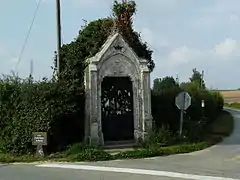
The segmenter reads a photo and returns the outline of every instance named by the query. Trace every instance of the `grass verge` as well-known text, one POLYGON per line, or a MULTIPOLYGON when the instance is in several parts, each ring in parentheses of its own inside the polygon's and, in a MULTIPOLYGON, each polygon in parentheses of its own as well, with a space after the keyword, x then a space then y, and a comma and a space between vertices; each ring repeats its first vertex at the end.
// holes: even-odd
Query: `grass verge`
POLYGON ((0 162, 4 163, 23 162, 27 163, 39 161, 56 161, 60 162, 89 161, 102 161, 106 160, 127 159, 131 159, 151 157, 158 156, 165 156, 175 154, 183 153, 187 153, 204 149, 222 141, 223 138, 230 135, 233 130, 234 123, 232 115, 229 112, 223 111, 220 115, 211 126, 211 131, 206 141, 197 143, 186 143, 181 145, 177 145, 165 147, 156 147, 156 146, 145 149, 139 149, 124 151, 115 154, 111 154, 98 147, 92 147, 86 146, 82 144, 77 144, 70 147, 67 151, 46 157, 42 158, 38 158, 33 156, 15 156, 8 154, 4 154, 0 152, 0 162))
POLYGON ((236 109, 240 109, 240 103, 225 103, 224 106, 227 107, 236 109))

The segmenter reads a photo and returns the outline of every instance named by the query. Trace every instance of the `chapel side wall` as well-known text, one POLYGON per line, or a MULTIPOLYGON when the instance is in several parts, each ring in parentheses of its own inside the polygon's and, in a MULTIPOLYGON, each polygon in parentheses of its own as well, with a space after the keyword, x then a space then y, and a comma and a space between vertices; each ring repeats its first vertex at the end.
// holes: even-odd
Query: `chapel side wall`
POLYGON ((144 68, 146 69, 143 69, 142 74, 143 93, 143 108, 144 106, 143 115, 144 120, 143 125, 143 132, 146 133, 150 132, 152 129, 152 122, 151 105, 151 95, 150 78, 150 74, 148 68, 144 68))
POLYGON ((90 89, 91 91, 90 84, 91 78, 89 68, 88 66, 85 70, 84 82, 85 88, 85 106, 84 123, 84 127, 85 135, 84 140, 88 142, 89 141, 90 133, 90 111, 91 113, 90 104, 91 97, 90 94, 90 89))

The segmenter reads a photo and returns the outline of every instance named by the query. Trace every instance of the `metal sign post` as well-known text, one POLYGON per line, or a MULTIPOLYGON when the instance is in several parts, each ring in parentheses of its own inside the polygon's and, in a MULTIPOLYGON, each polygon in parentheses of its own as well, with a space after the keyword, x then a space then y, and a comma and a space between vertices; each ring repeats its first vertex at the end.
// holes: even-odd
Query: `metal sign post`
POLYGON ((36 156, 42 156, 40 157, 44 156, 43 146, 46 146, 47 144, 47 133, 45 132, 34 132, 33 134, 32 141, 32 145, 33 145, 37 146, 36 151, 36 156))
MULTIPOLYGON (((180 121, 180 127, 179 134, 182 135, 183 122, 184 108, 179 109, 181 110, 180 121)), ((183 105, 185 105, 185 96, 186 96, 184 92, 183 97, 183 105)))
POLYGON ((187 93, 189 92, 182 92, 178 94, 175 99, 175 103, 178 108, 181 112, 180 117, 180 127, 179 134, 182 135, 183 123, 183 119, 184 111, 188 109, 188 108, 191 104, 191 96, 187 93))

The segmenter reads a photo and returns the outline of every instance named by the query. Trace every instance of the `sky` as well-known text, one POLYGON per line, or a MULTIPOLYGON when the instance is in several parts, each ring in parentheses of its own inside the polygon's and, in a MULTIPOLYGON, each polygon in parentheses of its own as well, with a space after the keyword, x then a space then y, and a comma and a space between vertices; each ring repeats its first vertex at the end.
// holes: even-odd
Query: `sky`
MULTIPOLYGON (((156 66, 151 75, 152 80, 158 77, 171 76, 176 77, 178 76, 180 81, 187 81, 192 73, 192 69, 195 68, 200 71, 204 70, 204 78, 206 83, 209 88, 220 89, 233 89, 240 88, 240 81, 235 80, 240 76, 239 68, 240 64, 240 0, 203 0, 199 1, 195 0, 136 0, 137 8, 137 13, 134 18, 134 29, 141 33, 142 39, 148 43, 150 48, 154 51, 153 56, 156 66)), ((33 76, 37 79, 48 77, 52 75, 53 56, 56 49, 56 21, 55 0, 43 0, 38 11, 34 24, 20 62, 18 63, 19 56, 37 5, 39 0, 26 0, 22 1, 12 0, 0 0, 0 73, 5 74, 9 74, 13 71, 17 72, 23 78, 29 75, 30 71, 30 62, 33 61, 33 76)), ((63 43, 69 43, 76 37, 81 27, 84 23, 83 20, 91 21, 111 15, 111 7, 114 0, 61 0, 62 36, 63 43)))

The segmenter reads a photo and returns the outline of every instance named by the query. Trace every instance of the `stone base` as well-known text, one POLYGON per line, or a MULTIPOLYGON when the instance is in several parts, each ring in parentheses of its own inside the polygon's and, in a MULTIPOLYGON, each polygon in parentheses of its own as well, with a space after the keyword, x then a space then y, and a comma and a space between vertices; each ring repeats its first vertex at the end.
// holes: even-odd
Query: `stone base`
POLYGON ((144 141, 145 140, 149 137, 149 133, 147 132, 143 132, 139 130, 135 130, 134 133, 135 140, 136 142, 140 141, 144 141))
POLYGON ((149 133, 147 132, 142 132, 142 138, 143 140, 147 140, 149 137, 149 133))
POLYGON ((98 134, 98 123, 92 123, 90 129, 91 127, 90 134, 91 134, 90 137, 91 135, 90 140, 90 144, 95 145, 99 145, 100 143, 100 138, 98 134))
POLYGON ((144 132, 145 131, 147 132, 152 131, 153 127, 153 120, 152 115, 149 115, 145 116, 144 122, 145 128, 144 132))
POLYGON ((103 146, 104 144, 104 137, 102 132, 101 131, 99 137, 100 137, 99 141, 100 139, 99 144, 99 145, 103 146))
POLYGON ((134 130, 134 138, 137 143, 139 140, 142 140, 142 131, 138 130, 134 130))
MULTIPOLYGON (((89 139, 88 140, 89 144, 95 145, 99 146, 97 145, 103 146, 105 145, 103 133, 101 132, 99 132, 99 128, 97 123, 92 123, 91 126, 90 136, 85 138, 89 139)), ((148 137, 149 133, 147 132, 143 132, 140 130, 134 130, 134 139, 135 143, 136 143, 140 141, 146 140, 148 137)))

